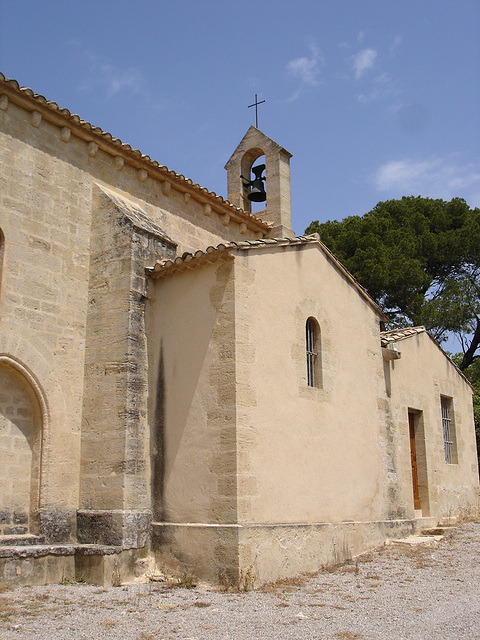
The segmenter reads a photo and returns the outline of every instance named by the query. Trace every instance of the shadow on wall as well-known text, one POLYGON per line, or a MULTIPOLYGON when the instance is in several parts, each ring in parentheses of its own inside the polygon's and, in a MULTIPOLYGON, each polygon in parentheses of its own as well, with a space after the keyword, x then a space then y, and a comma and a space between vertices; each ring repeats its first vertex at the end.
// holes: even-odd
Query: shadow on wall
MULTIPOLYGON (((199 504, 188 494, 198 489, 198 477, 211 478, 212 474, 209 465, 222 447, 217 436, 222 425, 231 423, 234 387, 231 383, 234 369, 233 326, 232 320, 233 310, 232 289, 228 286, 233 265, 229 263, 217 267, 205 266, 200 270, 181 274, 176 278, 168 278, 158 284, 157 299, 160 303, 149 308, 147 334, 149 342, 150 381, 151 388, 150 421, 151 488, 153 517, 155 521, 193 517, 192 512, 185 513, 186 504, 197 510, 199 504), (173 494, 176 513, 171 513, 168 506, 173 494), (177 501, 179 494, 187 495, 186 503, 179 505, 177 501), (198 445, 204 453, 198 457, 198 445)), ((204 500, 203 507, 207 508, 208 497, 203 494, 196 497, 204 500)))
POLYGON ((151 466, 152 472, 151 485, 153 516, 154 520, 161 521, 165 520, 164 505, 165 463, 165 380, 164 367, 163 342, 161 342, 158 364, 157 382, 153 428, 151 435, 151 466))

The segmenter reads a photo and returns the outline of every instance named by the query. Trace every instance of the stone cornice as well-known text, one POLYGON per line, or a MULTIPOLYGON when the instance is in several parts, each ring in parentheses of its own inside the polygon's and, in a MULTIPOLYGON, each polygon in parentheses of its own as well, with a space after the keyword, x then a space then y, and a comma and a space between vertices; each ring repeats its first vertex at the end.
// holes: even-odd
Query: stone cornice
POLYGON ((48 101, 44 96, 34 93, 32 89, 20 86, 16 80, 8 79, 0 72, 0 112, 7 110, 10 101, 29 112, 32 126, 38 127, 43 119, 58 127, 60 140, 67 142, 73 135, 89 144, 88 155, 95 156, 99 149, 116 158, 117 169, 121 170, 123 164, 127 164, 138 170, 138 180, 143 183, 149 177, 161 183, 163 192, 166 196, 172 188, 185 195, 186 202, 191 198, 221 216, 225 225, 231 221, 243 224, 256 232, 267 233, 272 228, 270 224, 234 205, 222 197, 152 159, 147 155, 116 138, 109 133, 80 118, 77 114, 72 114, 68 109, 62 108, 54 101, 48 101))

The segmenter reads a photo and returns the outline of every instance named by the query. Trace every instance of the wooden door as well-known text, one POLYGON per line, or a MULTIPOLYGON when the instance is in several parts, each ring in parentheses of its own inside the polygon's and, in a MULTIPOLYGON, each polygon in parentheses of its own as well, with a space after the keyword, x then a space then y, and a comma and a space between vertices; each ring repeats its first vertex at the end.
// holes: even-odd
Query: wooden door
POLYGON ((409 422, 410 444, 411 454, 412 476, 413 485, 414 505, 414 509, 420 509, 421 507, 419 495, 418 481, 417 464, 416 455, 415 432, 415 415, 409 411, 408 416, 409 422))

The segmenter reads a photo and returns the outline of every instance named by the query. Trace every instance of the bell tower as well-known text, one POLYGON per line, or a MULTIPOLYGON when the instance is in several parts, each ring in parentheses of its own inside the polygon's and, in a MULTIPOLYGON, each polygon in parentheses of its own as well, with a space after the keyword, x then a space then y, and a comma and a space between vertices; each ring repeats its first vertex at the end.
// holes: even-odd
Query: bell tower
POLYGON ((274 237, 293 237, 291 209, 290 180, 290 162, 291 154, 252 125, 247 132, 226 164, 228 187, 228 201, 248 212, 252 210, 251 201, 265 201, 266 194, 266 208, 255 213, 263 220, 273 223, 273 228, 270 235, 274 237), (262 166, 253 166, 256 160, 265 155, 265 179, 262 175, 262 166), (255 175, 252 180, 252 170, 255 175))

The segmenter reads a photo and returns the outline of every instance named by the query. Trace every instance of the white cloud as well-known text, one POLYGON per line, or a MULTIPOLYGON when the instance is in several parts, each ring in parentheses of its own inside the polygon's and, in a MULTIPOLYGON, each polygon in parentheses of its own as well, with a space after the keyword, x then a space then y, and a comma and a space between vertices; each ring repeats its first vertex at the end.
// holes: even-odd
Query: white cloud
POLYGON ((319 77, 322 69, 325 65, 324 59, 321 53, 318 49, 315 44, 311 44, 310 49, 311 53, 310 57, 301 57, 290 60, 286 66, 286 71, 289 76, 294 79, 300 81, 300 85, 296 92, 291 96, 290 101, 296 99, 304 88, 308 86, 317 86, 320 82, 319 77))
POLYGON ((377 53, 374 49, 369 48, 365 49, 361 49, 358 53, 351 57, 353 69, 355 73, 355 79, 359 79, 370 69, 374 66, 377 53))
POLYGON ((80 40, 75 39, 68 42, 77 50, 77 53, 86 64, 88 75, 82 83, 78 85, 78 90, 88 92, 102 92, 109 98, 121 93, 126 93, 132 95, 140 92, 144 84, 144 78, 142 73, 133 67, 123 68, 116 66, 103 56, 84 48, 80 40))
POLYGON ((396 36, 392 42, 392 43, 389 48, 390 55, 391 53, 392 55, 397 48, 398 48, 402 41, 402 39, 400 36, 396 36))
POLYGON ((380 167, 373 176, 373 181, 378 191, 390 192, 392 197, 397 197, 401 195, 419 195, 426 197, 442 198, 448 200, 454 197, 462 197, 472 206, 480 206, 480 165, 472 163, 461 165, 455 157, 443 158, 434 158, 423 160, 417 160, 407 159, 390 161, 380 167))
POLYGON ((385 72, 373 79, 372 88, 365 93, 360 94, 356 94, 356 97, 359 102, 366 104, 378 99, 386 99, 391 98, 398 93, 389 75, 385 72))
POLYGON ((113 67, 113 65, 105 65, 101 68, 104 73, 104 79, 107 90, 107 93, 109 97, 121 92, 127 92, 132 94, 136 94, 141 90, 143 83, 143 76, 138 70, 131 68, 123 70, 113 67))

